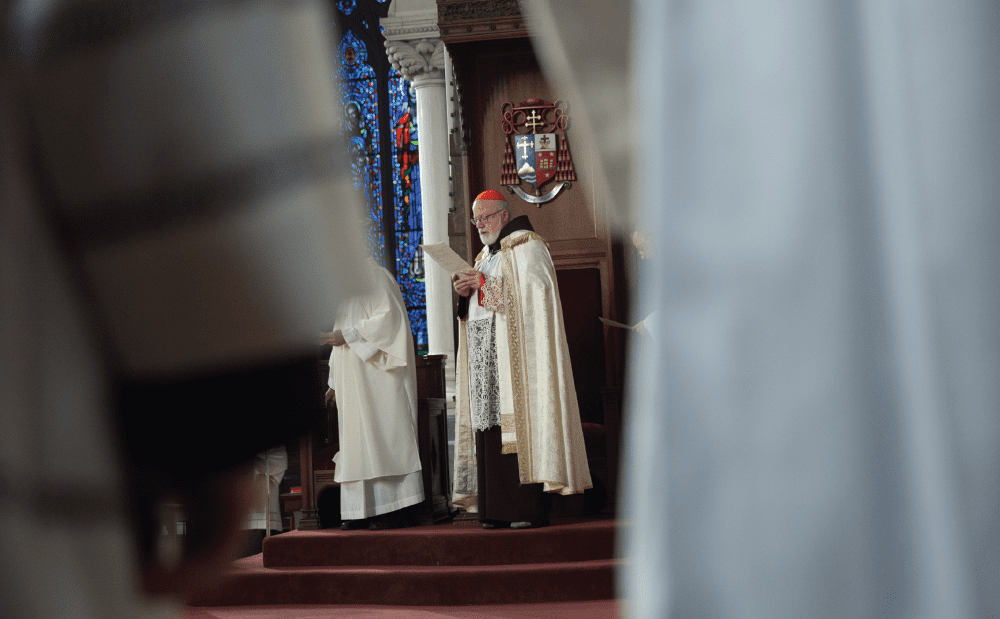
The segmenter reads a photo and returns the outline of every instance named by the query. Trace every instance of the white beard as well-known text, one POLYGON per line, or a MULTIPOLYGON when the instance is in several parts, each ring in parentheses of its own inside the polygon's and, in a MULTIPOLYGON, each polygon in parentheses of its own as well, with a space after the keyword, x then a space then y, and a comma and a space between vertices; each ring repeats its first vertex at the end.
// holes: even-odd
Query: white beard
POLYGON ((496 232, 484 234, 483 233, 479 233, 480 238, 482 243, 487 246, 495 243, 498 237, 500 232, 496 230, 496 232))

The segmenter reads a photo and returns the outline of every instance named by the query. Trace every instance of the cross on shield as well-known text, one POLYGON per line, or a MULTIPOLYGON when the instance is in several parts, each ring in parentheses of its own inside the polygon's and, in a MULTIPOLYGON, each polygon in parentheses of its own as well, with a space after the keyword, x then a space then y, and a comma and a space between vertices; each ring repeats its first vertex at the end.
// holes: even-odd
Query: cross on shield
POLYGON ((536 134, 521 135, 516 138, 515 143, 517 162, 517 174, 521 179, 538 188, 548 181, 556 174, 556 157, 557 137, 556 133, 544 133, 536 134))

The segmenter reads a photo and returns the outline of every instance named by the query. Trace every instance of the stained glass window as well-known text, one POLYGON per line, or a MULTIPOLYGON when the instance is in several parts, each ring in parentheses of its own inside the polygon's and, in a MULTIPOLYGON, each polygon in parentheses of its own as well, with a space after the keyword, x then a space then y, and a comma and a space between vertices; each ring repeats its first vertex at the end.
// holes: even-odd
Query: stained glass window
POLYGON ((378 263, 384 263, 385 240, 382 223, 383 215, 383 202, 381 177, 379 115, 376 72, 369 62, 367 47, 354 32, 348 30, 343 35, 340 47, 340 62, 338 66, 341 88, 343 130, 348 143, 348 157, 351 164, 355 189, 363 195, 370 219, 366 233, 369 250, 378 263))
POLYGON ((342 36, 338 52, 338 75, 341 86, 342 130, 347 141, 355 188, 362 194, 369 218, 366 240, 371 256, 394 274, 399 283, 419 352, 427 352, 427 329, 423 258, 419 245, 422 241, 422 213, 419 187, 418 130, 416 123, 415 98, 408 83, 389 63, 384 50, 384 39, 378 25, 380 17, 384 17, 388 7, 387 0, 332 0, 339 12, 339 26, 342 36))
POLYGON ((410 86, 395 69, 390 69, 389 94, 391 113, 393 120, 392 158, 397 277, 410 315, 411 327, 417 336, 418 344, 426 344, 426 308, 423 255, 419 246, 422 241, 422 212, 419 185, 418 134, 416 122, 415 101, 410 92, 410 86))

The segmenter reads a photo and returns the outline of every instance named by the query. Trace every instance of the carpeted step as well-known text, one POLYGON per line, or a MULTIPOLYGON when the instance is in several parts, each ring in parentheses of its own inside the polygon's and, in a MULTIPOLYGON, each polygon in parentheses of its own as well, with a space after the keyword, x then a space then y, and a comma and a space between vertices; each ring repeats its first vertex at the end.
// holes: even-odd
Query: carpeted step
POLYGON ((212 591, 188 602, 193 606, 229 606, 295 604, 469 605, 476 604, 508 604, 613 599, 613 559, 513 565, 475 566, 414 566, 271 568, 264 567, 261 554, 235 562, 223 583, 212 591))
POLYGON ((613 556, 615 521, 608 519, 561 522, 556 526, 524 530, 497 529, 487 531, 478 526, 435 525, 376 532, 366 530, 352 531, 329 530, 315 531, 292 531, 264 540, 263 566, 270 568, 318 566, 372 566, 383 565, 406 566, 472 566, 553 563, 609 559, 613 556))
POLYGON ((188 601, 196 606, 226 606, 304 604, 474 605, 612 599, 615 521, 607 519, 562 519, 545 528, 524 530, 483 530, 479 525, 436 525, 384 531, 348 531, 332 530, 286 533, 265 540, 263 553, 232 563, 221 585, 188 601))

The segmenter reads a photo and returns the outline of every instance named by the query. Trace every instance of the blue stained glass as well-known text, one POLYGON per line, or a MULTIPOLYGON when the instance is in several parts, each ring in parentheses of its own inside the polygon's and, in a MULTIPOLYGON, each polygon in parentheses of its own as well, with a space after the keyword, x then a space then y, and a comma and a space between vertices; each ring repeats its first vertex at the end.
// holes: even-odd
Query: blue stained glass
POLYGON ((416 338, 416 344, 417 348, 426 351, 427 347, 427 328, 426 309, 416 309, 408 310, 411 326, 411 330, 416 338))
POLYGON ((416 122, 415 102, 410 92, 410 85, 394 68, 390 70, 388 89, 392 123, 391 149, 393 176, 393 190, 394 220, 396 235, 396 263, 397 277, 407 308, 411 315, 411 328, 417 339, 418 346, 427 342, 426 323, 426 304, 423 253, 419 246, 422 241, 422 209, 419 187, 418 128, 416 122))
POLYGON ((342 37, 338 67, 343 105, 343 131, 348 143, 349 158, 354 178, 354 186, 363 196, 370 220, 366 235, 369 252, 376 261, 383 265, 385 243, 382 226, 383 208, 378 117, 379 112, 375 71, 369 63, 367 45, 353 32, 348 29, 342 37))
POLYGON ((384 11, 373 6, 390 0, 337 0, 336 6, 343 15, 341 26, 344 33, 339 49, 337 68, 341 90, 342 120, 341 130, 347 142, 355 189, 362 194, 369 216, 366 240, 371 255, 382 265, 385 259, 386 245, 395 242, 395 264, 397 277, 419 351, 426 352, 428 343, 423 254, 419 247, 422 240, 422 206, 419 188, 420 174, 415 104, 409 83, 383 58, 368 55, 382 53, 383 29, 376 20, 374 29, 369 22, 369 14, 384 11), (378 84, 388 86, 388 101, 378 101, 378 84), (383 180, 387 191, 391 185, 392 196, 382 196, 383 180), (391 227, 394 231, 387 244, 384 230, 391 227), (392 179, 382 179, 383 163, 392 179), (382 156, 391 158, 384 162, 382 156))

